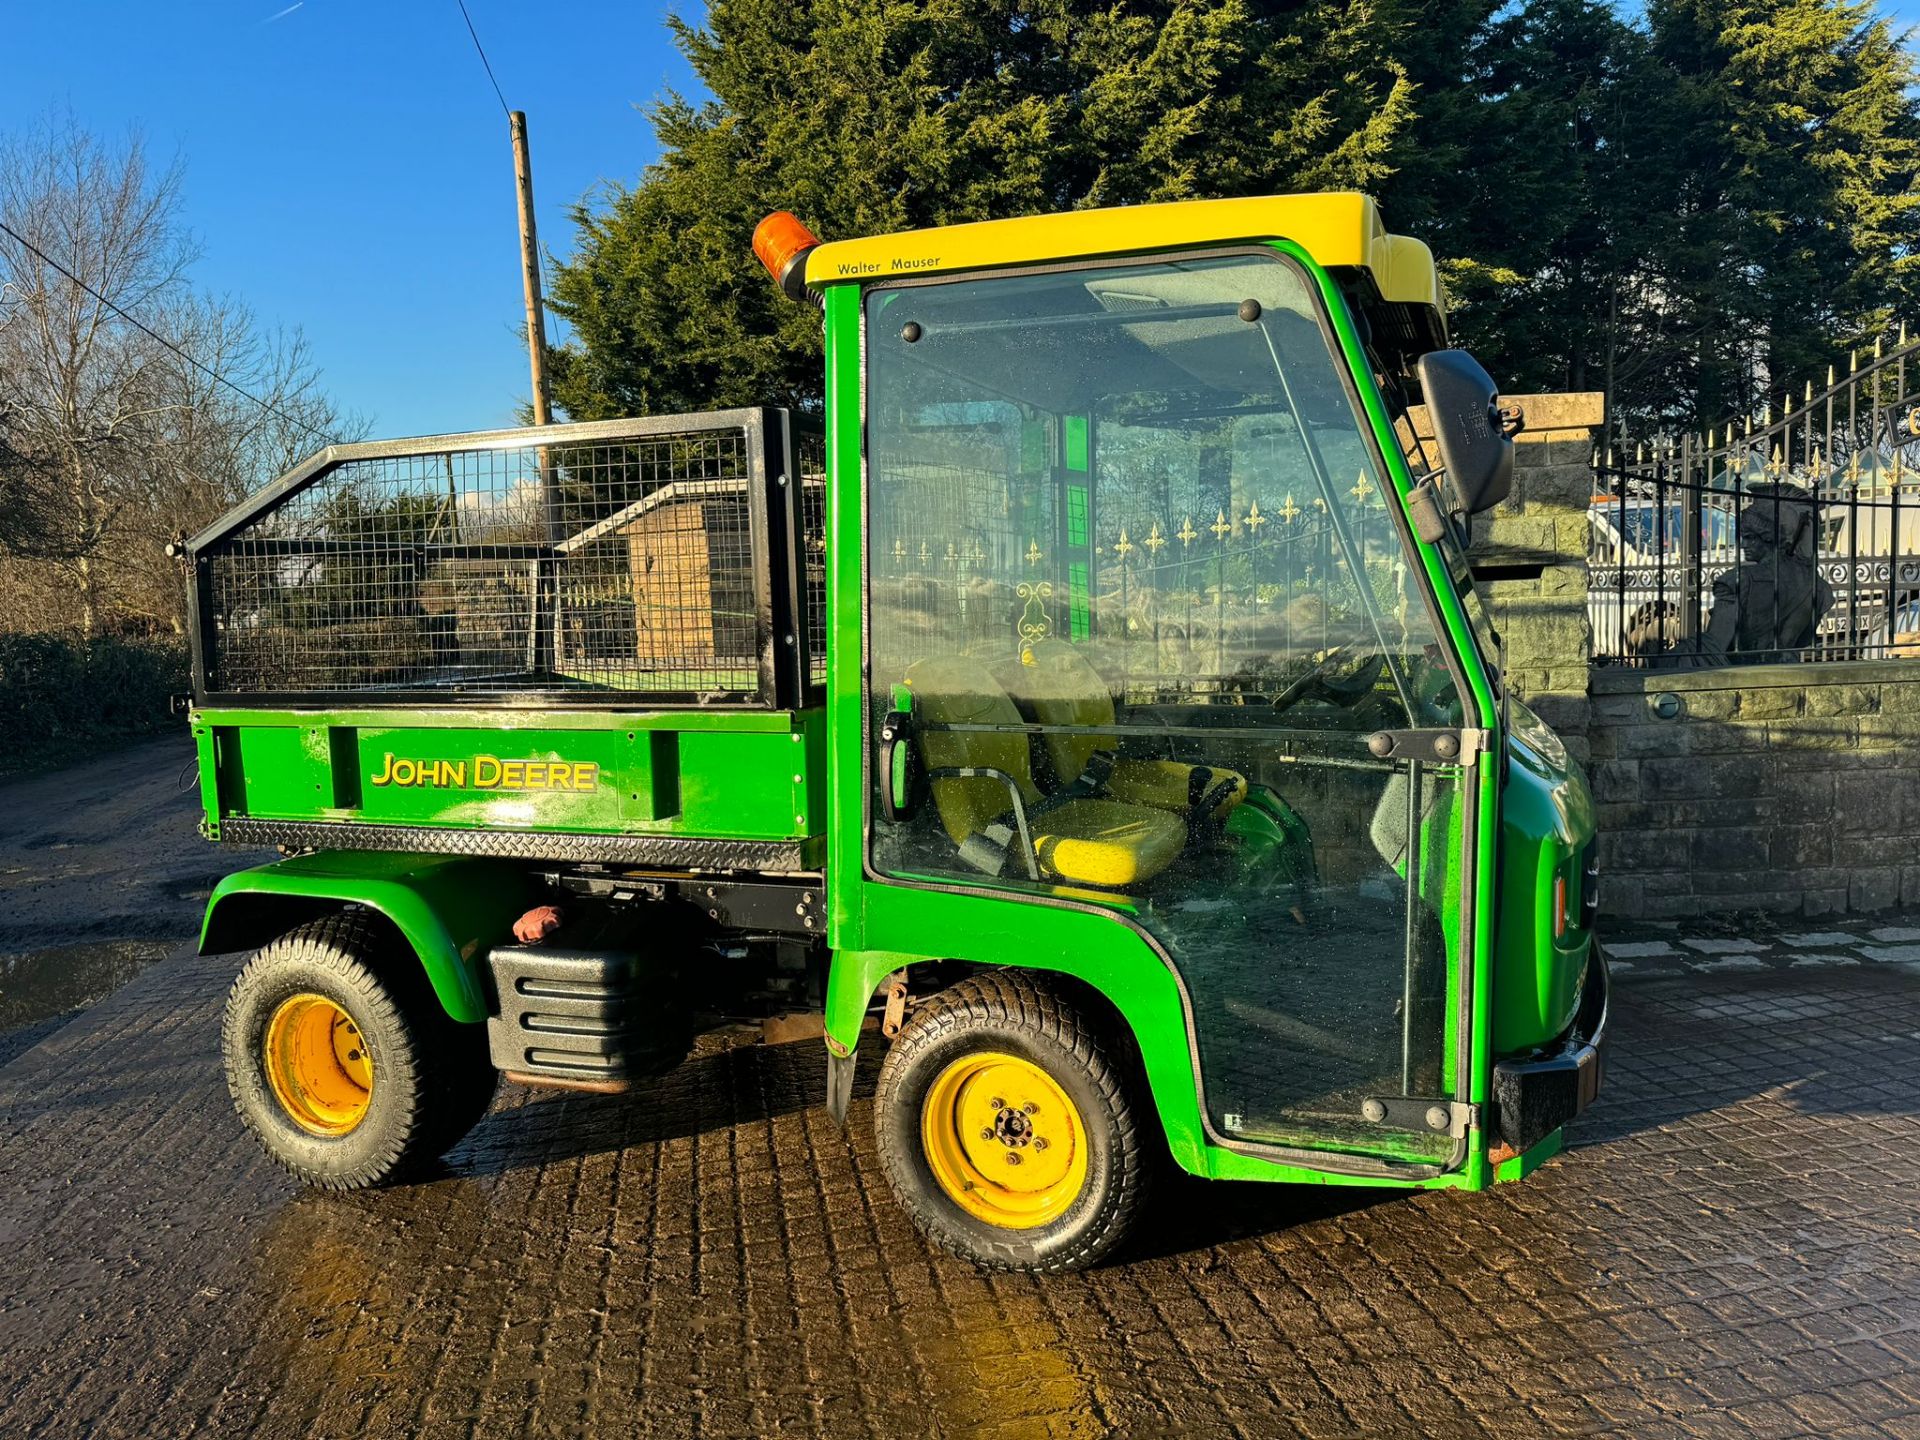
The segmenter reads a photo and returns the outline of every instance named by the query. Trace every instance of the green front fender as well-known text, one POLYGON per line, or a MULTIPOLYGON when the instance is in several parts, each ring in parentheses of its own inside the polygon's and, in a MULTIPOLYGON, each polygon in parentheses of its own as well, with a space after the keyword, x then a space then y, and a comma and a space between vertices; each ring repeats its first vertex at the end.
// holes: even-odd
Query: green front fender
POLYGON ((215 887, 209 902, 198 949, 205 955, 255 949, 297 925, 346 903, 364 905, 389 919, 413 949, 443 1009, 455 1021, 478 1022, 487 1018, 488 1004, 481 976, 486 947, 509 938, 512 921, 530 904, 531 887, 523 871, 508 862, 372 852, 328 851, 294 858, 228 875, 215 887))
POLYGON ((1185 1169, 1204 1174, 1212 1169, 1197 1098, 1183 997, 1176 975, 1145 938, 1109 906, 1033 903, 1028 897, 998 897, 870 884, 864 886, 866 949, 834 951, 826 999, 826 1031, 833 1049, 851 1052, 876 989, 890 972, 917 961, 938 958, 1057 972, 1084 981, 1110 1003, 1133 1034, 1170 1150, 1185 1169), (930 954, 924 944, 928 935, 943 936, 942 953, 930 954))
POLYGON ((1327 1185, 1443 1188, 1468 1184, 1464 1171, 1413 1183, 1396 1177, 1343 1174, 1233 1150, 1210 1139, 1202 1117, 1185 995, 1173 968, 1119 906, 1066 902, 1036 904, 1030 896, 910 888, 870 882, 861 887, 867 949, 835 949, 827 988, 825 1026, 830 1050, 852 1054, 876 990, 892 971, 923 960, 944 959, 1059 973, 1082 981, 1104 998, 1128 1028, 1139 1052, 1152 1103, 1173 1160, 1187 1172, 1216 1179, 1268 1180, 1327 1185), (926 947, 926 936, 942 936, 937 954, 926 947))

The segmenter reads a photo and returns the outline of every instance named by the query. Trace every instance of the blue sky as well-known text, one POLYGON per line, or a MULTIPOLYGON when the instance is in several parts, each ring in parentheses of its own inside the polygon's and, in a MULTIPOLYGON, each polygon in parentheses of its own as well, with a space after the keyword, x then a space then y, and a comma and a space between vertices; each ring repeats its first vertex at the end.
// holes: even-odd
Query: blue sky
MULTIPOLYGON (((508 128, 452 0, 270 0, 18 0, 0 8, 0 129, 14 129, 65 103, 86 126, 111 135, 138 124, 157 159, 179 154, 187 165, 185 219, 205 246, 198 283, 246 299, 266 321, 305 328, 330 390, 387 436, 511 424, 528 394, 508 128)), ((536 7, 507 0, 467 0, 509 104, 529 113, 542 244, 564 255, 573 241, 566 208, 603 179, 631 180, 657 153, 641 106, 693 80, 667 35, 660 7, 606 0, 569 0, 536 7)), ((1890 9, 1904 24, 1920 24, 1920 0, 1895 0, 1890 9)))
MULTIPOLYGON (((275 19, 293 0, 176 0, 170 4, 93 0, 0 2, 0 129, 14 130, 68 104, 81 123, 110 137, 138 124, 157 160, 179 155, 186 164, 185 220, 204 245, 197 283, 245 299, 265 320, 305 328, 330 390, 387 436, 512 424, 528 393, 509 130, 453 0, 310 0, 275 19)), ((655 6, 576 0, 536 8, 506 0, 467 0, 509 105, 528 111, 541 243, 563 254, 572 244, 566 208, 601 179, 632 179, 657 153, 641 106, 692 81, 655 6)))

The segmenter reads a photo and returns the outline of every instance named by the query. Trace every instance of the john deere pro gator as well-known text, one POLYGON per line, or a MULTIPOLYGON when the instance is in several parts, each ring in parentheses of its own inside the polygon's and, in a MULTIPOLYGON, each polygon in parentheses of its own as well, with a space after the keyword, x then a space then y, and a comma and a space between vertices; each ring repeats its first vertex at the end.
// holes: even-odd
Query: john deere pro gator
POLYGON ((1162 1165, 1218 1178, 1476 1190, 1536 1167, 1597 1088, 1608 984, 1591 932, 1596 900, 1589 792, 1553 734, 1505 690, 1464 549, 1469 519, 1508 493, 1517 416, 1447 334, 1432 258, 1358 194, 1317 194, 1087 211, 821 244, 783 213, 754 237, 777 284, 824 314, 824 411, 740 410, 328 447, 189 542, 196 653, 192 718, 208 836, 288 856, 226 878, 210 900, 201 949, 253 953, 231 989, 223 1042, 237 1110, 277 1161, 310 1184, 343 1189, 399 1179, 456 1144, 488 1107, 497 1081, 618 1092, 674 1067, 703 1028, 761 1019, 823 1038, 824 1104, 844 1122, 859 1061, 877 1062, 877 1150, 898 1200, 934 1240, 983 1264, 1044 1271, 1086 1266, 1121 1240, 1162 1165))

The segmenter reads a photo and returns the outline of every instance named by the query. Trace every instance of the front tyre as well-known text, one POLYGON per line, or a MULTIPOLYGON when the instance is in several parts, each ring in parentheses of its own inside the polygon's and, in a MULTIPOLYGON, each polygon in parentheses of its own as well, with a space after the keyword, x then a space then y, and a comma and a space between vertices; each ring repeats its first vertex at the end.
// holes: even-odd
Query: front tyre
POLYGON ((988 1268, 1058 1273, 1091 1266, 1122 1240, 1142 1206, 1148 1168, 1132 1098, 1132 1068, 1121 1041, 1043 980, 1015 972, 992 972, 963 981, 928 1001, 902 1030, 884 1060, 876 1098, 876 1134, 883 1167, 900 1205, 939 1246, 988 1268))
POLYGON ((300 926, 266 945, 244 967, 230 990, 221 1037, 227 1083, 239 1116, 277 1162, 302 1182, 343 1191, 375 1185, 420 1168, 458 1141, 484 1110, 495 1085, 480 1027, 450 1022, 417 972, 378 965, 381 938, 364 912, 347 911, 300 926))

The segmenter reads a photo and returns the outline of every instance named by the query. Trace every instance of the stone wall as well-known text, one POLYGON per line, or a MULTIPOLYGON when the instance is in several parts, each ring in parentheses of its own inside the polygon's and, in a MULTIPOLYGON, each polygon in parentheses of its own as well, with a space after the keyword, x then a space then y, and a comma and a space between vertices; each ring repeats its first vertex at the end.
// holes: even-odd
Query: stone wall
POLYGON ((1920 905, 1920 660, 1723 667, 1695 671, 1592 669, 1587 567, 1592 441, 1602 418, 1600 395, 1511 396, 1527 411, 1510 499, 1475 521, 1471 553, 1495 622, 1506 641, 1506 674, 1517 693, 1562 734, 1572 754, 1586 763, 1599 808, 1603 913, 1621 917, 1670 918, 1753 909, 1817 914, 1920 905))
POLYGON ((1662 918, 1748 908, 1814 914, 1920 903, 1920 660, 1732 667, 1692 672, 1593 671, 1590 775, 1600 808, 1603 911, 1620 916, 1662 918))

